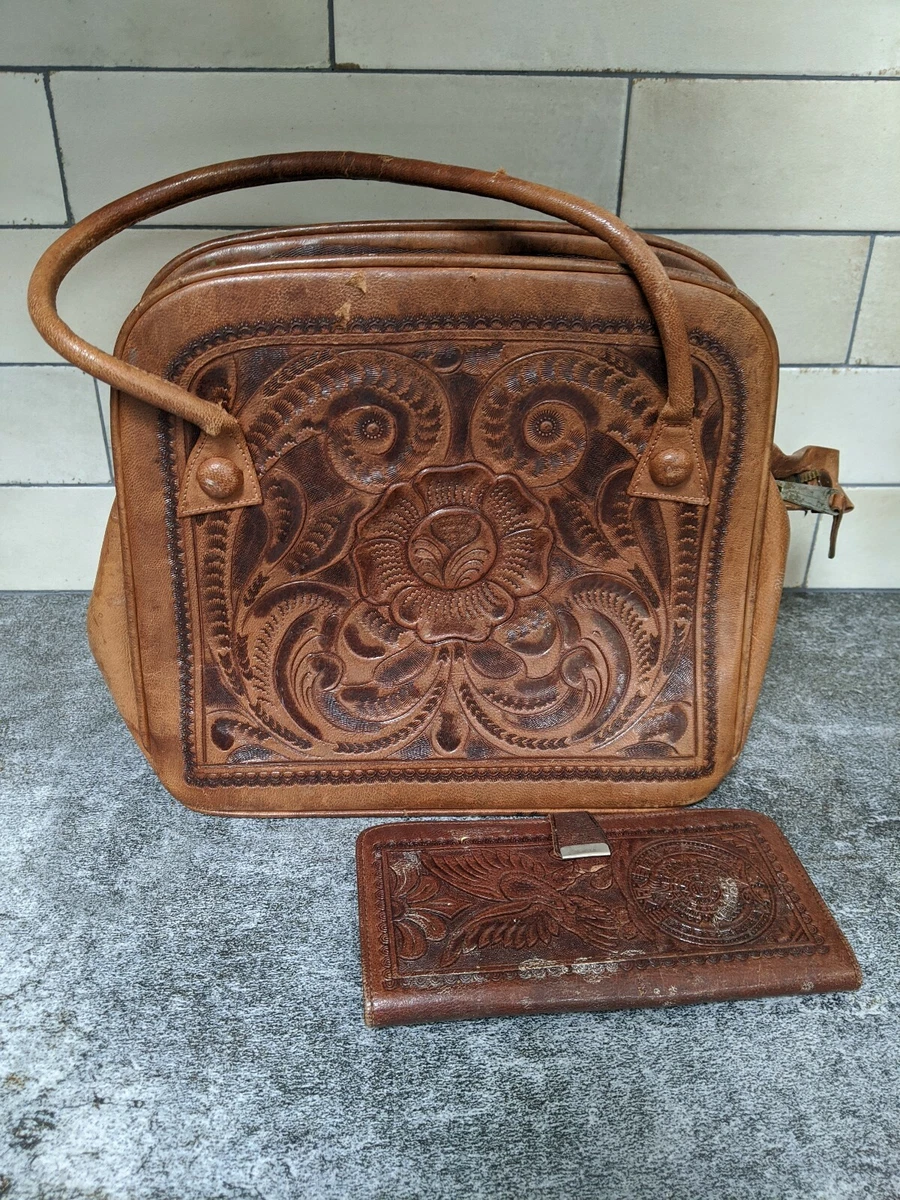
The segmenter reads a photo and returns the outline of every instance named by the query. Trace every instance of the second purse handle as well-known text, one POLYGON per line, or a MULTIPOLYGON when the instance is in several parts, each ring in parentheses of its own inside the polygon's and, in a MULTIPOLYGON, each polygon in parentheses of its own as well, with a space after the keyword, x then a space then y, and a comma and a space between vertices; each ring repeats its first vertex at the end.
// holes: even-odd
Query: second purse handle
MULTIPOLYGON (((505 174, 386 155, 336 151, 311 151, 259 156, 210 165, 159 181, 102 207, 75 224, 44 252, 31 277, 28 294, 29 314, 44 339, 66 359, 115 388, 199 426, 210 436, 238 429, 236 418, 219 406, 190 393, 187 389, 110 355, 79 336, 61 319, 56 306, 59 287, 71 269, 95 247, 133 225, 188 202, 228 191, 283 182, 323 179, 349 179, 396 183, 474 194, 514 203, 566 221, 589 232, 608 244, 631 270, 654 318, 661 340, 667 372, 667 397, 648 451, 660 452, 660 435, 668 429, 679 447, 695 443, 683 436, 692 424, 694 401, 692 368, 684 321, 665 269, 644 240, 613 214, 578 197, 505 174)), ((706 502, 687 495, 676 483, 664 497, 690 502, 706 502)), ((696 478, 699 463, 688 473, 696 478)))

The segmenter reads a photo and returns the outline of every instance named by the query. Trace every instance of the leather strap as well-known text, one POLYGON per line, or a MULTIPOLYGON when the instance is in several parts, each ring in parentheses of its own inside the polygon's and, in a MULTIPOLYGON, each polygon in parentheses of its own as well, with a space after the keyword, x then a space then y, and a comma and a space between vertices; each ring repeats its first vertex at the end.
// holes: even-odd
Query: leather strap
MULTIPOLYGON (((32 320, 46 341, 65 358, 114 387, 195 424, 212 436, 237 427, 236 418, 211 402, 200 399, 179 386, 113 357, 79 337, 60 317, 55 304, 59 288, 70 269, 98 245, 136 223, 193 200, 232 190, 290 181, 339 178, 392 182, 481 195, 521 205, 577 225, 609 244, 633 272, 659 330, 667 368, 668 392, 650 449, 658 456, 666 447, 665 429, 689 429, 693 416, 693 378, 685 326, 668 276, 654 253, 638 235, 614 215, 575 196, 506 175, 443 164, 372 154, 312 151, 255 157, 211 165, 172 177, 129 194, 87 216, 54 242, 41 257, 30 280, 28 300, 32 320)), ((705 500, 686 495, 676 482, 664 497, 702 504, 705 500)), ((682 456, 685 439, 680 437, 676 454, 682 456)), ((701 472, 701 491, 706 486, 701 472)))
POLYGON ((835 558, 837 536, 843 515, 855 507, 838 481, 839 469, 839 451, 829 447, 806 446, 791 455, 786 454, 773 444, 771 467, 781 497, 788 509, 821 513, 831 516, 832 520, 828 558, 835 558))

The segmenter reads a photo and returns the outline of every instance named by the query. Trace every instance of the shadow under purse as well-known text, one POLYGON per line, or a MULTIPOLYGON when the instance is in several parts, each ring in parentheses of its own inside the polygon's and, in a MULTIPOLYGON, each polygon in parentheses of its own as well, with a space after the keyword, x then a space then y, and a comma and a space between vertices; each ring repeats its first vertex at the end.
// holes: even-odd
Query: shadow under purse
POLYGON ((378 826, 364 832, 356 843, 365 1023, 378 1026, 537 1013, 671 1006, 706 1001, 850 990, 862 984, 857 958, 775 822, 750 810, 664 811, 603 813, 602 826, 588 813, 557 814, 548 819, 419 821, 378 826))

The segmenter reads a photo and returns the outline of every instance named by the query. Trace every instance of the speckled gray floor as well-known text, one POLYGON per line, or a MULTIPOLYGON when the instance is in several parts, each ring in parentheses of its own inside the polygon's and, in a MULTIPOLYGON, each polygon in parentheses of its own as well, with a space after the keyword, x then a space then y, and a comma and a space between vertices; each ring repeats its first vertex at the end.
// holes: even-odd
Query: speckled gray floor
POLYGON ((273 822, 204 818, 181 807, 162 790, 125 733, 85 646, 83 595, 0 596, 2 703, 0 812, 0 1196, 15 1200, 273 1200, 300 1197, 452 1198, 462 1200, 553 1198, 791 1200, 900 1198, 900 1020, 898 950, 900 787, 900 594, 787 595, 769 674, 745 755, 710 804, 757 808, 778 819, 857 951, 866 977, 860 993, 638 1012, 544 1017, 368 1032, 361 1019, 353 848, 364 820, 273 822))

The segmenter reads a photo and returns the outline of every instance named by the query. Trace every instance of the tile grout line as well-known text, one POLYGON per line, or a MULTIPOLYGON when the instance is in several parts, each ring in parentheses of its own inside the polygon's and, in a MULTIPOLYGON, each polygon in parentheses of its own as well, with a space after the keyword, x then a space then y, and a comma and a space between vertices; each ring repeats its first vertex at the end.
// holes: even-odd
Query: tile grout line
POLYGON ((336 65, 335 13, 334 6, 335 0, 327 0, 328 43, 329 70, 334 72, 336 65))
MULTIPOLYGON (((677 235, 702 236, 802 237, 828 237, 835 238, 866 237, 900 238, 900 230, 796 229, 792 230, 769 228, 691 228, 683 226, 669 228, 644 228, 636 231, 644 234, 654 236, 670 236, 677 235)), ((243 224, 201 223, 180 223, 141 221, 131 228, 141 230, 185 230, 239 232, 263 231, 273 228, 294 228, 294 226, 277 226, 247 223, 243 224)), ((63 223, 12 222, 6 223, 0 222, 0 231, 58 230, 63 231, 70 225, 63 223)))
POLYGON ((900 593, 900 586, 885 586, 858 584, 856 585, 832 586, 819 586, 803 589, 797 587, 785 588, 781 590, 796 591, 804 590, 808 591, 825 592, 858 593, 862 592, 875 593, 888 593, 895 594, 900 593))
POLYGON ((634 78, 629 78, 627 87, 620 158, 620 164, 615 214, 621 216, 623 194, 624 188, 629 129, 634 82, 634 78))
POLYGON ((852 353, 860 315, 876 238, 876 234, 872 233, 870 237, 868 251, 863 271, 849 339, 847 353, 844 361, 844 365, 849 365, 852 353))
POLYGON ((647 235, 666 236, 678 235, 701 236, 755 236, 780 237, 900 237, 900 231, 896 230, 820 229, 735 228, 704 228, 681 225, 667 228, 643 228, 637 231, 647 235))
POLYGON ((815 548, 821 519, 821 515, 817 513, 814 526, 802 582, 800 586, 804 589, 807 587, 807 583, 811 567, 813 555, 815 548))
POLYGON ((609 69, 540 69, 385 67, 340 66, 333 68, 329 65, 287 66, 185 66, 69 64, 36 65, 32 64, 0 64, 0 74, 85 73, 107 74, 111 73, 246 74, 327 74, 335 70, 340 74, 367 75, 493 77, 521 77, 579 79, 685 80, 751 82, 825 82, 871 84, 900 84, 900 75, 863 75, 776 73, 744 73, 704 71, 669 71, 609 69))
POLYGON ((869 363, 849 363, 845 361, 836 361, 832 362, 781 362, 779 365, 781 370, 833 370, 837 368, 846 368, 853 371, 878 370, 896 370, 900 366, 900 362, 879 364, 869 363))
POLYGON ((69 196, 63 161, 59 132, 57 123, 50 79, 50 69, 43 71, 44 90, 49 113, 62 194, 68 226, 74 224, 74 216, 69 196))
POLYGON ((110 441, 105 422, 103 406, 99 386, 99 382, 96 377, 92 377, 92 381, 95 393, 106 457, 109 474, 109 482, 113 484, 114 476, 110 441))

